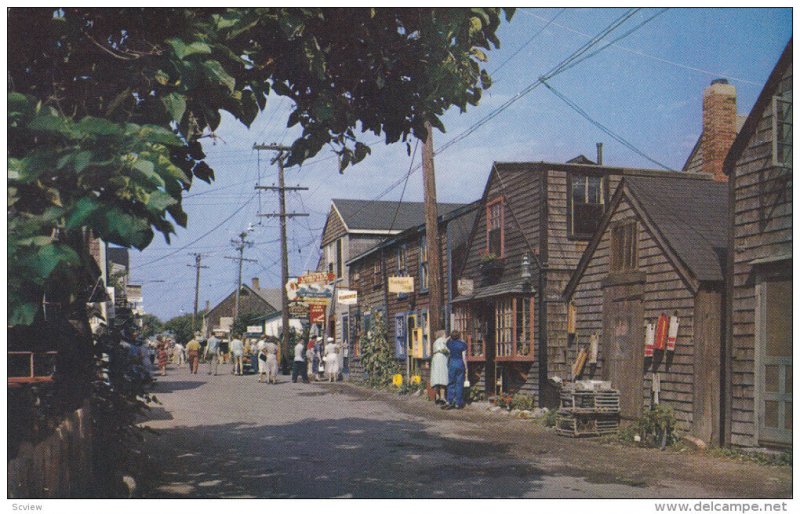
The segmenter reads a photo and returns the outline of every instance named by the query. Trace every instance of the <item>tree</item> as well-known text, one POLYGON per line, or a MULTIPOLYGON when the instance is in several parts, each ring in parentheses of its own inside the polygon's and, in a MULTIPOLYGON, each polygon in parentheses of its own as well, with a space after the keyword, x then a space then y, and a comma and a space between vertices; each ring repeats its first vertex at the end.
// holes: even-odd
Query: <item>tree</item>
POLYGON ((172 332, 175 337, 176 343, 184 345, 193 338, 194 335, 192 331, 192 314, 185 314, 170 319, 164 323, 163 329, 172 332))
POLYGON ((393 374, 397 373, 398 365, 392 346, 388 340, 385 320, 381 312, 375 312, 373 327, 362 337, 361 349, 361 362, 367 377, 367 383, 374 387, 381 387, 389 384, 393 374))
POLYGON ((150 338, 160 333, 164 328, 164 324, 157 316, 150 314, 145 314, 141 316, 142 326, 142 336, 146 338, 150 338))
POLYGON ((425 121, 444 131, 439 117, 452 105, 462 110, 477 103, 491 79, 481 67, 486 51, 500 45, 495 33, 500 23, 500 8, 427 9, 232 8, 228 9, 66 8, 62 9, 11 9, 8 14, 8 200, 9 324, 31 324, 39 314, 43 296, 53 284, 64 301, 76 303, 87 284, 73 278, 87 265, 85 238, 87 231, 110 243, 143 249, 158 230, 168 241, 176 223, 184 227, 187 220, 181 205, 182 192, 189 189, 194 178, 211 182, 215 174, 205 161, 200 140, 214 136, 223 109, 248 126, 265 107, 270 90, 294 102, 288 125, 301 125, 303 134, 293 143, 287 165, 300 164, 328 145, 340 155, 340 170, 365 158, 370 151, 356 132, 382 134, 388 143, 426 135, 425 121))

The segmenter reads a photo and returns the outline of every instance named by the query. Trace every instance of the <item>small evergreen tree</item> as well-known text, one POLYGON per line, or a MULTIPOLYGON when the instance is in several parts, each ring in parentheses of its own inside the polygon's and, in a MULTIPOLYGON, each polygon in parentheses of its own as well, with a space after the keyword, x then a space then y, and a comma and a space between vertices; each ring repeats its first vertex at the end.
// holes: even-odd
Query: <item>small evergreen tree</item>
POLYGON ((374 387, 380 387, 388 385, 391 381, 391 376, 397 372, 397 364, 392 347, 387 338, 386 324, 382 314, 378 311, 374 317, 374 325, 367 333, 362 340, 361 351, 361 361, 367 376, 367 384, 374 387))

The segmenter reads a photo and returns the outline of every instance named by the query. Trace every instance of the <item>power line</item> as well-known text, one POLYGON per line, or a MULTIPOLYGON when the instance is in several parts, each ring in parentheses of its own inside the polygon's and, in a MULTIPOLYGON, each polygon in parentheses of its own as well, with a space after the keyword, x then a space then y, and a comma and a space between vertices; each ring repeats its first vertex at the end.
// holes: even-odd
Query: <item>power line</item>
POLYGON ((490 74, 494 78, 495 74, 517 55, 543 32, 562 14, 566 11, 566 8, 562 8, 559 12, 538 31, 522 45, 510 56, 494 69, 490 74))

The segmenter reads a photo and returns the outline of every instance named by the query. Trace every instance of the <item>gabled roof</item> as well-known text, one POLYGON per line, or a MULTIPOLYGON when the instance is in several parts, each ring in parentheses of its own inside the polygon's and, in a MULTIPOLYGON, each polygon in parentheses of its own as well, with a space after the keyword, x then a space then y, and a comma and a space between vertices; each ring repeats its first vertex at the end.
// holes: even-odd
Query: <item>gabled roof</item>
POLYGON ((565 290, 565 298, 571 297, 623 197, 627 199, 636 213, 691 289, 696 292, 701 282, 720 282, 724 280, 723 264, 727 248, 727 219, 728 187, 726 183, 709 180, 686 180, 692 175, 666 174, 662 177, 642 176, 624 177, 617 189, 599 227, 565 290))
POLYGON ((723 171, 729 176, 752 136, 756 130, 765 110, 771 103, 771 99, 778 87, 784 73, 788 67, 792 65, 793 60, 792 39, 790 39, 776 65, 771 73, 754 106, 733 143, 724 162, 723 171))
MULTIPOLYGON (((349 232, 366 231, 374 230, 379 231, 395 231, 399 232, 424 223, 424 202, 416 202, 377 201, 369 200, 344 199, 332 199, 333 206, 339 214, 349 232)), ((460 203, 438 203, 438 212, 440 216, 465 205, 460 203)))
POLYGON ((282 290, 279 288, 263 288, 255 289, 251 287, 247 286, 250 289, 256 294, 264 300, 277 311, 281 312, 282 302, 282 290))

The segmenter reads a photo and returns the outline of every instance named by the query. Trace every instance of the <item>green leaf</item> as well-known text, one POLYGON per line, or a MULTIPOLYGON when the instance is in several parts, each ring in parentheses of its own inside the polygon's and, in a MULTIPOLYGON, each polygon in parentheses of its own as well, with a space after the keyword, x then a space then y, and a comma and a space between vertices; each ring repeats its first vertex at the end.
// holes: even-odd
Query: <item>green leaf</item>
POLYGON ((214 178, 214 171, 205 161, 201 161, 195 166, 193 170, 193 174, 198 178, 208 183, 210 183, 214 178))
POLYGON ((91 164, 91 160, 93 156, 93 153, 89 151, 83 151, 74 155, 72 160, 73 164, 73 168, 76 173, 80 173, 87 167, 91 164))
POLYGON ((162 98, 162 102, 174 121, 179 122, 181 121, 186 110, 186 100, 184 96, 177 93, 170 93, 162 98))
POLYGON ((79 263, 79 258, 76 252, 71 248, 63 244, 55 243, 50 245, 41 247, 32 258, 27 259, 24 263, 25 267, 37 276, 43 278, 47 278, 60 264, 74 265, 79 263))
POLYGON ((37 303, 29 302, 22 303, 16 302, 9 302, 8 325, 12 326, 17 325, 30 325, 34 322, 36 314, 38 313, 39 306, 37 303))
POLYGON ((156 190, 151 193, 147 203, 148 210, 156 213, 160 213, 165 210, 170 206, 177 204, 177 200, 171 196, 161 191, 156 190))
POLYGON ((65 228, 72 229, 85 225, 88 218, 102 206, 94 197, 83 197, 74 205, 66 219, 65 228))
POLYGON ((140 139, 152 143, 162 144, 170 146, 183 146, 183 141, 173 132, 167 129, 154 125, 145 125, 137 128, 136 136, 140 139))
POLYGON ((78 129, 87 133, 100 136, 121 136, 123 133, 123 128, 119 125, 103 118, 97 118, 89 116, 86 116, 78 122, 78 129))
POLYGON ((192 55, 201 54, 211 54, 211 49, 209 45, 203 42, 197 41, 187 45, 184 41, 178 38, 174 38, 166 41, 173 49, 177 57, 182 60, 192 55))
POLYGON ((29 129, 37 131, 47 132, 59 134, 70 138, 75 137, 75 133, 72 129, 71 124, 64 118, 47 114, 40 114, 33 119, 28 126, 29 129))
POLYGON ((34 107, 28 97, 18 92, 9 92, 7 99, 7 107, 9 116, 13 114, 28 116, 32 115, 34 112, 34 107))
POLYGON ((163 85, 167 85, 169 82, 169 78, 170 78, 168 74, 162 70, 159 70, 155 73, 154 78, 159 84, 163 85))
POLYGON ((218 61, 214 60, 208 60, 203 63, 203 67, 214 82, 224 85, 231 93, 234 91, 236 83, 235 79, 229 75, 218 61))

